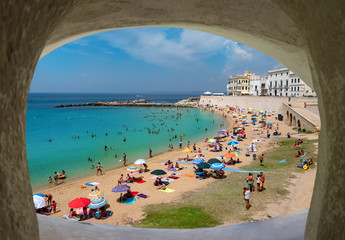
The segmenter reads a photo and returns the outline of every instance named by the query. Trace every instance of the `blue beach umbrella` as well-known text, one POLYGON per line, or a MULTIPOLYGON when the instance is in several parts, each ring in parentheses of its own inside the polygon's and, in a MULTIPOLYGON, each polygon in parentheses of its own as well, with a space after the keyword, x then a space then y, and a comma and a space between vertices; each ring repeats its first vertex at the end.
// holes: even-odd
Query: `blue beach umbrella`
POLYGON ((211 164, 210 168, 214 170, 219 170, 225 168, 225 165, 222 163, 215 163, 211 164))
POLYGON ((34 195, 42 197, 44 197, 44 194, 42 193, 35 193, 37 194, 32 194, 34 195))
POLYGON ((254 118, 253 122, 257 122, 256 118, 255 120, 254 118))
POLYGON ((209 164, 220 163, 221 163, 221 161, 215 158, 211 158, 213 159, 209 159, 208 162, 209 164))
POLYGON ((197 158, 193 160, 192 163, 194 164, 198 164, 204 162, 205 160, 201 158, 197 158))
POLYGON ((269 125, 273 125, 272 124, 271 122, 269 122, 265 124, 269 125))
POLYGON ((239 128, 237 127, 233 127, 234 130, 235 128, 235 130, 239 128))
POLYGON ((237 145, 240 143, 238 141, 234 140, 235 141, 231 141, 226 144, 228 145, 237 145))
POLYGON ((217 132, 220 134, 222 134, 226 132, 226 131, 221 130, 217 132))
POLYGON ((44 207, 45 203, 45 201, 44 197, 37 195, 33 195, 33 200, 35 207, 35 209, 38 209, 44 207))
POLYGON ((112 192, 125 192, 129 190, 130 188, 130 186, 126 185, 119 185, 115 187, 112 189, 112 192))
POLYGON ((92 209, 95 209, 100 208, 106 205, 107 204, 107 200, 100 197, 95 198, 88 206, 92 209))

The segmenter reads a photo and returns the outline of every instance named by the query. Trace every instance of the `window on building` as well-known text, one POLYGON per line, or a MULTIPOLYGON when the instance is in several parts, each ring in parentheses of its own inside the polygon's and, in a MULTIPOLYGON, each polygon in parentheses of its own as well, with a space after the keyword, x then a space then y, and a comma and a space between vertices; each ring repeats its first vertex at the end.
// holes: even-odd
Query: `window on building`
POLYGON ((245 87, 246 90, 248 90, 248 87, 245 87))
POLYGON ((298 78, 298 83, 300 83, 300 78, 298 78))
POLYGON ((270 87, 272 87, 272 82, 270 82, 270 87))
POLYGON ((296 84, 297 80, 296 77, 294 81, 296 84))
POLYGON ((288 75, 288 72, 285 73, 288 75))
POLYGON ((298 87, 297 90, 298 92, 300 89, 300 87, 298 87))
POLYGON ((291 79, 291 83, 293 83, 293 79, 291 79))
POLYGON ((275 86, 277 86, 277 81, 275 81, 275 86))
POLYGON ((275 74, 276 76, 277 78, 277 74, 275 74))
POLYGON ((288 80, 286 80, 286 86, 288 86, 288 80))

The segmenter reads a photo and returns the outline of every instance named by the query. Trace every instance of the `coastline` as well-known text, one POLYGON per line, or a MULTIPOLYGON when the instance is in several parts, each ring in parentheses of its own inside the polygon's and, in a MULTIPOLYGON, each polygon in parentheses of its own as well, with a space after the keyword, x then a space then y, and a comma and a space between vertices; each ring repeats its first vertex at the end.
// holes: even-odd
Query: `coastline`
MULTIPOLYGON (((172 203, 183 201, 182 195, 192 191, 201 191, 210 184, 219 180, 211 178, 205 179, 201 181, 194 178, 185 177, 184 174, 194 174, 194 170, 191 165, 180 164, 185 168, 177 173, 181 175, 179 179, 169 184, 168 188, 173 189, 173 193, 159 192, 153 184, 154 180, 150 172, 139 174, 143 176, 146 183, 142 184, 134 183, 128 184, 132 191, 136 191, 148 195, 149 199, 141 199, 130 205, 118 203, 116 200, 120 195, 119 193, 114 193, 110 190, 117 185, 117 180, 121 174, 128 173, 124 167, 105 172, 102 176, 92 176, 61 185, 50 189, 44 193, 51 193, 58 204, 58 208, 61 212, 51 215, 55 217, 61 217, 69 211, 68 202, 78 197, 86 197, 93 187, 81 189, 80 185, 90 182, 96 181, 102 183, 98 186, 104 194, 105 199, 107 199, 110 206, 109 209, 114 213, 112 217, 107 219, 103 219, 101 223, 105 224, 126 226, 130 226, 141 221, 144 217, 146 207, 153 204, 172 203)), ((148 161, 149 170, 162 169, 168 172, 165 165, 160 165, 168 160, 176 161, 180 157, 185 157, 187 153, 182 153, 180 149, 169 152, 165 152, 155 156, 148 161)), ((282 137, 275 137, 258 144, 259 150, 257 155, 270 150, 276 147, 274 141, 282 137)), ((201 148, 206 156, 205 160, 219 156, 225 153, 224 151, 219 153, 209 152, 205 146, 205 142, 199 142, 196 146, 201 148)), ((243 152, 239 157, 242 163, 230 167, 236 170, 253 162, 251 158, 245 157, 243 152)), ((251 143, 254 138, 259 138, 254 136, 254 129, 246 128, 247 138, 240 145, 251 143)), ((279 122, 279 130, 284 136, 288 132, 292 132, 292 128, 283 122, 279 122)), ((225 114, 226 118, 233 127, 235 122, 231 114, 225 114)), ((220 109, 208 109, 215 113, 222 114, 225 112, 220 109)), ((267 120, 276 124, 275 115, 267 118, 267 120)), ((100 223, 99 220, 93 219, 88 220, 88 222, 100 223)), ((226 171, 226 175, 229 177, 236 173, 226 171)), ((225 221, 224 224, 233 224, 238 222, 225 221)), ((250 170, 260 170, 260 167, 256 167, 250 170)), ((228 136, 224 142, 231 140, 228 136)), ((293 212, 294 206, 289 211, 293 212)), ((266 216, 264 211, 261 216, 266 216)))
MULTIPOLYGON (((96 172, 96 168, 91 174, 91 172, 83 174, 80 176, 69 180, 69 178, 65 179, 59 180, 59 186, 54 186, 53 183, 49 184, 47 184, 44 186, 32 187, 32 192, 35 193, 42 191, 50 190, 60 186, 61 185, 65 186, 68 184, 75 184, 76 182, 83 181, 87 182, 88 179, 94 177, 96 172)), ((227 115, 223 115, 223 111, 216 110, 204 109, 198 106, 194 106, 194 108, 196 108, 200 110, 201 111, 208 111, 218 115, 224 119, 226 120, 224 126, 224 128, 229 129, 233 126, 234 122, 232 118, 227 115)), ((157 158, 161 158, 166 155, 164 154, 171 153, 176 153, 180 152, 180 148, 176 148, 172 151, 166 151, 159 152, 156 154, 154 154, 152 158, 147 158, 148 164, 153 160, 157 158)), ((127 167, 122 166, 107 167, 103 172, 105 171, 110 174, 113 174, 115 170, 124 169, 124 170, 129 166, 133 164, 134 163, 129 163, 128 162, 127 167)), ((203 144, 205 142, 200 138, 202 138, 201 136, 195 138, 201 139, 197 141, 196 140, 196 145, 199 146, 203 144)), ((217 135, 217 131, 212 135, 207 135, 208 138, 212 138, 217 135)), ((147 153, 146 153, 142 155, 147 155, 147 153)))

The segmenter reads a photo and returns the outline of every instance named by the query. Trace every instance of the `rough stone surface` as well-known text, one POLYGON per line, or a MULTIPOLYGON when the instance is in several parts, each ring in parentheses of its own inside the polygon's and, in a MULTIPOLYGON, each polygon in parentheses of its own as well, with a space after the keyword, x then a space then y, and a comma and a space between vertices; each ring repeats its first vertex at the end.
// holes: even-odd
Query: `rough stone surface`
POLYGON ((291 0, 174 0, 170 1, 154 0, 120 0, 116 1, 98 0, 2 0, 0 4, 0 120, 0 158, 1 162, 0 207, 2 214, 0 221, 0 239, 38 239, 37 221, 32 207, 31 192, 25 146, 25 121, 27 96, 32 76, 39 57, 72 40, 90 34, 111 29, 141 26, 160 26, 183 27, 212 33, 238 41, 254 48, 274 58, 297 73, 309 85, 313 85, 319 98, 319 107, 322 124, 320 139, 318 173, 306 231, 306 239, 341 239, 345 234, 345 200, 345 188, 341 185, 345 180, 345 153, 344 149, 345 141, 343 134, 345 130, 345 66, 345 24, 344 19, 345 1, 341 0, 324 1, 320 0, 309 1, 291 0))

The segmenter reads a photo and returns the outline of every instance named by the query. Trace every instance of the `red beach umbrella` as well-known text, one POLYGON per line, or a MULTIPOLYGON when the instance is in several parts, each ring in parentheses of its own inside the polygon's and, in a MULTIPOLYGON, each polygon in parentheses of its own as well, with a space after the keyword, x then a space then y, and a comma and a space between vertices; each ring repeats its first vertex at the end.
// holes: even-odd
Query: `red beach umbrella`
POLYGON ((245 132, 244 131, 240 131, 239 134, 244 134, 245 132))
POLYGON ((69 202, 68 206, 71 208, 80 208, 88 206, 90 203, 90 199, 86 198, 77 198, 75 199, 70 202, 69 202))

